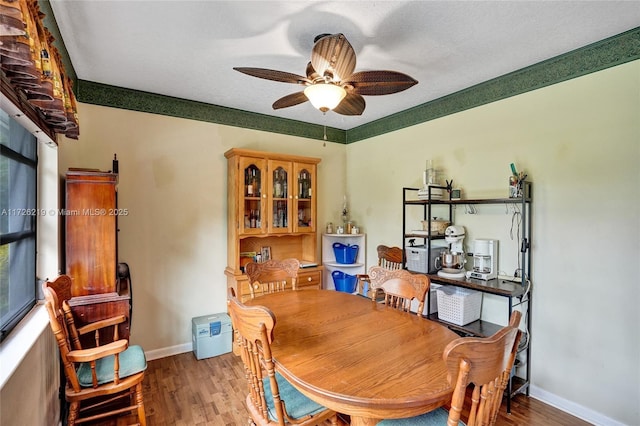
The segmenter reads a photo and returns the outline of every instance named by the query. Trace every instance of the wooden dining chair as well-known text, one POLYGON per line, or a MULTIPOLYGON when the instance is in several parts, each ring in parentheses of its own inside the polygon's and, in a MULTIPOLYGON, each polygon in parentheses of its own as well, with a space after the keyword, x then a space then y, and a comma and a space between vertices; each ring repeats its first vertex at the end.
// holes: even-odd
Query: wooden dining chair
POLYGON ((47 286, 55 292, 57 304, 56 309, 63 311, 71 344, 74 349, 83 349, 82 341, 84 344, 84 349, 100 346, 101 344, 108 343, 119 340, 119 324, 127 322, 125 315, 119 315, 91 323, 77 329, 72 311, 67 302, 71 297, 72 278, 65 274, 57 276, 55 280, 46 282, 47 286), (89 347, 86 342, 94 344, 89 347), (82 339, 86 334, 87 338, 82 339))
POLYGON ((510 318, 510 324, 488 338, 472 337, 463 337, 450 342, 442 354, 448 370, 448 381, 454 388, 451 403, 451 407, 448 411, 442 408, 412 418, 383 420, 377 424, 380 426, 446 425, 451 426, 461 425, 461 414, 463 410, 468 386, 472 388, 467 426, 487 426, 495 424, 504 392, 510 378, 522 332, 518 328, 521 317, 520 311, 514 311, 510 318))
MULTIPOLYGON (((399 247, 389 247, 385 245, 377 245, 378 262, 377 266, 387 270, 398 270, 403 268, 403 250, 399 247)), ((370 297, 375 299, 378 295, 378 293, 374 291, 372 294, 371 287, 371 280, 370 273, 366 274, 357 274, 357 287, 358 293, 366 297, 370 297), (368 288, 365 292, 365 283, 368 283, 368 288)))
POLYGON ((337 414, 309 399, 292 386, 284 377, 275 371, 275 366, 271 352, 271 347, 276 319, 273 313, 267 308, 263 306, 247 306, 239 302, 237 298, 231 296, 228 300, 228 309, 245 369, 245 374, 249 390, 246 402, 253 424, 261 426, 266 425, 284 425, 293 424, 303 426, 321 424, 328 420, 333 425, 337 425, 337 414))
MULTIPOLYGON (((73 323, 68 323, 67 318, 71 317, 71 310, 66 300, 60 301, 51 283, 47 281, 42 286, 51 327, 59 348, 62 366, 66 377, 65 398, 70 403, 67 424, 72 426, 78 423, 88 422, 130 412, 136 413, 139 425, 146 425, 142 388, 144 373, 147 365, 145 355, 141 347, 135 345, 129 346, 127 340, 121 339, 102 346, 85 349, 78 348, 79 344, 77 338, 80 330, 75 330, 73 323), (124 406, 114 404, 121 399, 128 405, 124 406), (75 342, 73 348, 71 343, 73 339, 75 342)), ((94 332, 99 326, 98 322, 86 326, 91 328, 90 332, 94 332)), ((104 325, 108 327, 113 325, 112 321, 104 321, 104 325)), ((64 284, 64 278, 56 284, 64 284)))
POLYGON ((403 269, 391 271, 386 270, 379 267, 374 267, 370 272, 373 290, 380 289, 384 294, 384 303, 397 309, 407 312, 411 312, 411 305, 413 300, 417 300, 419 304, 416 313, 421 318, 424 308, 426 296, 430 287, 430 280, 426 275, 420 274, 415 274, 403 269))
POLYGON ((300 264, 297 259, 291 258, 283 260, 270 260, 259 263, 254 262, 248 263, 245 267, 245 271, 249 279, 249 287, 252 298, 264 294, 287 290, 289 282, 292 290, 296 290, 297 280, 300 264))

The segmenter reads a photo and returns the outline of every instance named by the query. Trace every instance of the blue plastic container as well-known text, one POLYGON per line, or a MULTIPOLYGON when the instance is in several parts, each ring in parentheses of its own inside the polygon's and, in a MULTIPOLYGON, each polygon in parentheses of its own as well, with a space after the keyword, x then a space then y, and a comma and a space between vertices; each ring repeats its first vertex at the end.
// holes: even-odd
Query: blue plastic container
POLYGON ((351 264, 355 263, 359 247, 356 245, 346 245, 341 243, 335 242, 333 245, 334 255, 335 253, 336 262, 342 264, 351 264))
POLYGON ((335 287, 337 291, 352 293, 356 291, 357 276, 353 275, 346 274, 341 271, 333 271, 332 275, 335 287))

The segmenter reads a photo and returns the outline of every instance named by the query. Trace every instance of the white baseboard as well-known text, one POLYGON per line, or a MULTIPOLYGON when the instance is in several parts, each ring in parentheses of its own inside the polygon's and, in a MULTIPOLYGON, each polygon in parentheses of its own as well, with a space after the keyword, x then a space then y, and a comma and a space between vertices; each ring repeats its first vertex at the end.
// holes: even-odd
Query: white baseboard
POLYGON ((179 354, 193 351, 193 346, 191 342, 173 346, 149 351, 145 351, 145 355, 147 360, 149 361, 179 354))
POLYGON ((585 421, 598 426, 626 426, 625 424, 610 418, 600 413, 571 401, 558 396, 533 385, 530 385, 530 396, 552 406, 568 413, 585 421))

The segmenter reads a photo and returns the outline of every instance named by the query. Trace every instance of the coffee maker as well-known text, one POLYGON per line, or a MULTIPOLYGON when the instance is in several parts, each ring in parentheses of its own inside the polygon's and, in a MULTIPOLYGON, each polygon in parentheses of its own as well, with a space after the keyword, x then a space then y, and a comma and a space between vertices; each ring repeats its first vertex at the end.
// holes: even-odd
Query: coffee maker
POLYGON ((473 269, 467 272, 467 278, 472 278, 486 280, 497 278, 498 266, 498 240, 488 239, 476 239, 473 243, 473 269))

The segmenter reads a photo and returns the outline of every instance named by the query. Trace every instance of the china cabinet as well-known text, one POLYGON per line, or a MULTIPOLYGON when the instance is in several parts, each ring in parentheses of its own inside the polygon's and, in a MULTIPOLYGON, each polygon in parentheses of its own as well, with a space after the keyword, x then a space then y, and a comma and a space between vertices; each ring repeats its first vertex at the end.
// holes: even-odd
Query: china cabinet
POLYGON ((250 296, 247 278, 244 272, 244 266, 247 262, 274 259, 297 258, 302 263, 298 278, 298 288, 322 288, 322 266, 318 266, 316 221, 317 165, 321 159, 315 158, 234 148, 226 152, 228 183, 228 217, 227 266, 225 270, 228 287, 232 287, 243 301, 250 296))

